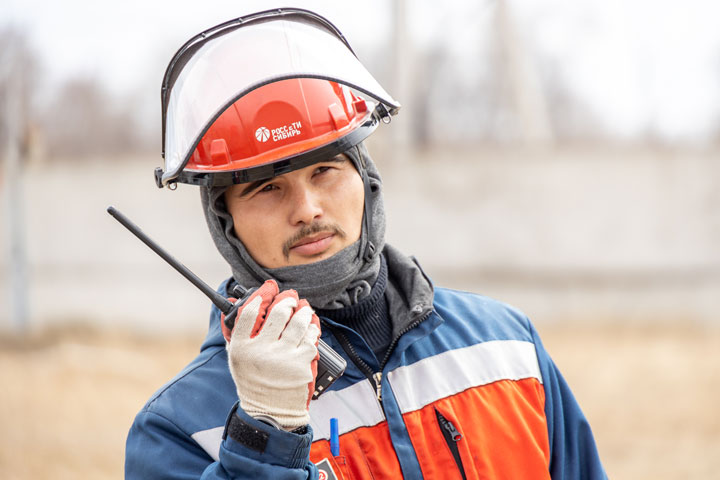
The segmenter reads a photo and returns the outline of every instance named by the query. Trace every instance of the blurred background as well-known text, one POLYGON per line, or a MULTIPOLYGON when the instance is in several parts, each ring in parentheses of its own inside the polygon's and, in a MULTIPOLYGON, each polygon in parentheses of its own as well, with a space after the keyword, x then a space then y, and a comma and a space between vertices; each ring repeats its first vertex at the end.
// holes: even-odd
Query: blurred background
POLYGON ((367 1, 353 6, 329 1, 293 1, 277 5, 262 1, 172 1, 4 0, 0 7, 0 211, 0 422, 6 433, 0 441, 0 477, 115 478, 122 476, 125 436, 135 413, 149 396, 194 356, 207 328, 209 301, 104 212, 113 204, 213 287, 230 274, 207 233, 196 187, 182 185, 175 191, 156 189, 151 173, 160 164, 160 84, 169 58, 193 34, 231 18, 277 6, 302 6, 326 16, 342 31, 363 63, 403 106, 390 125, 382 125, 367 143, 384 176, 389 242, 418 258, 436 284, 481 293, 517 306, 531 317, 590 420, 609 476, 615 479, 714 479, 720 466, 720 302, 720 4, 707 0, 610 0, 367 1))

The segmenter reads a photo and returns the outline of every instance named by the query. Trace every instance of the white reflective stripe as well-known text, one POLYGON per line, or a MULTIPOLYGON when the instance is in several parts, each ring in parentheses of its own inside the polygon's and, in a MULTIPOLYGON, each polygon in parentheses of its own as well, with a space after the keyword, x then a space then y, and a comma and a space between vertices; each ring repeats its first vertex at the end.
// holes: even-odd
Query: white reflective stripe
POLYGON ((191 435, 191 436, 208 454, 214 461, 218 461, 220 448, 222 441, 222 435, 224 430, 223 426, 213 428, 197 432, 191 435))
POLYGON ((540 371, 534 344, 526 341, 502 340, 504 341, 490 341, 459 349, 449 351, 423 359, 413 364, 401 367, 388 373, 388 378, 402 414, 417 410, 433 402, 473 387, 487 384, 501 380, 518 380, 528 378, 536 378, 542 383, 540 371))
POLYGON ((338 430, 341 435, 360 427, 369 427, 381 423, 385 418, 376 396, 374 388, 367 379, 340 390, 333 390, 329 391, 310 403, 309 411, 311 419, 310 423, 313 430, 313 441, 330 438, 330 418, 338 418, 338 430))

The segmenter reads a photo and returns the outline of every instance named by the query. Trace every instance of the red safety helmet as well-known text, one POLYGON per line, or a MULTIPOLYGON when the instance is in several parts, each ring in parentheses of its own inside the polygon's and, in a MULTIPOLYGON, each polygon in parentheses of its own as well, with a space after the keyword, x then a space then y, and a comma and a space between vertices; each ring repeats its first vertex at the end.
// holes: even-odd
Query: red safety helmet
POLYGON ((274 176, 324 160, 350 148, 365 139, 379 125, 364 99, 353 94, 348 87, 331 81, 309 78, 296 78, 271 83, 259 88, 240 98, 220 115, 205 133, 177 180, 195 184, 210 183, 214 185, 249 182, 274 176))
POLYGON ((363 141, 379 124, 397 112, 400 105, 389 96, 360 63, 339 31, 325 19, 311 12, 298 9, 279 9, 251 15, 219 25, 193 38, 180 49, 168 66, 162 89, 164 169, 158 168, 155 175, 158 186, 173 185, 178 182, 209 186, 231 185, 269 178, 330 158, 363 141), (353 90, 365 94, 368 98, 359 97, 353 90))

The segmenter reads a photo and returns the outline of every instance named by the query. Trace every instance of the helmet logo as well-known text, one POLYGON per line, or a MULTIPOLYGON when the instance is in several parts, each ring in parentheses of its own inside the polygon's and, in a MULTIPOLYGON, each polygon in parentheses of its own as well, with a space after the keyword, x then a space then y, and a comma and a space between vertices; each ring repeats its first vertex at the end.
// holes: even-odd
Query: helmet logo
POLYGON ((300 135, 301 135, 302 125, 300 121, 296 121, 289 124, 278 127, 271 130, 263 126, 256 129, 255 132, 255 137, 257 141, 265 143, 272 137, 273 142, 277 142, 283 140, 300 135))
POLYGON ((268 140, 270 136, 270 132, 268 128, 264 127, 259 127, 255 132, 255 136, 257 140, 264 143, 268 140))
POLYGON ((271 134, 274 142, 287 139, 301 134, 302 125, 300 121, 296 121, 286 125, 281 126, 277 128, 272 129, 271 134))

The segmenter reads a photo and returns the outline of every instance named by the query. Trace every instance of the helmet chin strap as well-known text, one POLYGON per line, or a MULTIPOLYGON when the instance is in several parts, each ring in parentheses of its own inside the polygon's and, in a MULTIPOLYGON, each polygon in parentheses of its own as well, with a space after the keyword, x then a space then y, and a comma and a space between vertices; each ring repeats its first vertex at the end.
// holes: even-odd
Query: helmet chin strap
POLYGON ((358 146, 354 147, 357 155, 357 160, 351 158, 363 182, 364 194, 363 227, 368 240, 365 249, 360 249, 358 253, 358 258, 362 258, 364 262, 370 262, 376 254, 376 247, 371 239, 371 224, 369 215, 372 211, 372 194, 370 181, 364 161, 358 146))

